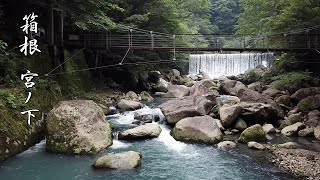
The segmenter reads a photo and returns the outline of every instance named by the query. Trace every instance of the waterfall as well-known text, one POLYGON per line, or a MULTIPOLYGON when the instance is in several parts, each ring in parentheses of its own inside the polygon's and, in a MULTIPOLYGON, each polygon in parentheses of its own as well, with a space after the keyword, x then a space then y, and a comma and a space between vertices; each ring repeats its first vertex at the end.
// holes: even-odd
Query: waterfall
POLYGON ((211 78, 216 77, 223 76, 238 75, 250 69, 255 69, 258 65, 262 65, 265 67, 270 67, 273 61, 274 61, 274 57, 272 53, 242 53, 240 54, 206 54, 190 55, 189 64, 189 75, 194 75, 198 74, 202 71, 208 73, 211 78))

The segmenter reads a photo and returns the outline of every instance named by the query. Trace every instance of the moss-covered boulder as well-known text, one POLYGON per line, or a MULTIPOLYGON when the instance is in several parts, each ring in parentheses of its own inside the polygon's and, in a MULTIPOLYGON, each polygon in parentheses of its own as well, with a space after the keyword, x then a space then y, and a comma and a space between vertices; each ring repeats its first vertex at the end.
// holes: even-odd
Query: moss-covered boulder
POLYGON ((58 104, 52 109, 48 115, 46 126, 47 128, 47 140, 46 147, 48 151, 56 152, 61 153, 81 154, 90 153, 96 153, 112 145, 112 141, 111 130, 109 124, 106 120, 103 110, 97 104, 90 100, 73 100, 71 101, 63 101, 58 104))
POLYGON ((267 141, 266 135, 261 125, 257 124, 249 127, 241 133, 239 140, 240 142, 247 143, 251 141, 262 142, 267 141))
POLYGON ((198 116, 194 117, 190 117, 183 119, 177 123, 170 133, 175 139, 180 141, 195 142, 202 143, 215 144, 220 142, 223 138, 223 136, 216 121, 212 117, 208 116, 198 116))
POLYGON ((309 111, 313 110, 318 109, 320 108, 320 94, 317 95, 313 96, 310 96, 303 99, 299 102, 297 106, 299 110, 304 111, 309 111))
POLYGON ((141 164, 141 160, 142 156, 139 152, 129 151, 127 152, 118 153, 116 154, 110 153, 102 157, 98 158, 92 166, 95 168, 114 169, 133 169, 139 167, 141 164))

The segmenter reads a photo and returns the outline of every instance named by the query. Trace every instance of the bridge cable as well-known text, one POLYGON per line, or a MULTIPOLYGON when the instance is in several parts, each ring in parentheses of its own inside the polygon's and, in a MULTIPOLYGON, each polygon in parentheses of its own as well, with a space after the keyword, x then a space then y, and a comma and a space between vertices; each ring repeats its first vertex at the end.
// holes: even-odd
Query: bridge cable
POLYGON ((67 59, 62 63, 58 66, 56 67, 48 73, 44 75, 48 76, 51 72, 52 73, 53 72, 67 62, 71 60, 78 54, 86 48, 83 48, 77 52, 71 56, 71 57, 67 59))

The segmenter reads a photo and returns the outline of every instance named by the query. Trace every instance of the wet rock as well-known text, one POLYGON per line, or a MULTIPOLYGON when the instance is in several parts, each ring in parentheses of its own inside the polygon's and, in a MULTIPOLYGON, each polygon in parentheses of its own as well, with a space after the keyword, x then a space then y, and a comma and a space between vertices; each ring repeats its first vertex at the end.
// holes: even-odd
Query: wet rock
POLYGON ((161 132, 161 128, 158 125, 154 124, 145 124, 132 129, 129 129, 119 133, 118 138, 120 140, 139 140, 155 138, 159 136, 161 132))
POLYGON ((300 100, 304 99, 309 96, 314 96, 318 94, 320 94, 320 87, 309 87, 311 88, 306 88, 300 89, 293 94, 292 93, 291 98, 295 100, 297 102, 302 101, 300 100))
POLYGON ((272 124, 265 124, 264 126, 263 124, 263 129, 266 134, 272 133, 276 133, 276 130, 272 124))
POLYGON ((222 96, 218 96, 217 99, 218 105, 222 107, 222 106, 226 104, 229 105, 235 105, 240 103, 240 99, 239 98, 235 96, 221 95, 222 96))
POLYGON ((133 169, 139 167, 141 163, 141 159, 142 157, 140 153, 139 152, 129 151, 128 152, 116 153, 118 154, 108 153, 108 154, 97 159, 95 163, 93 165, 94 168, 98 168, 115 169, 133 169))
POLYGON ((134 117, 134 119, 141 121, 143 121, 145 123, 153 123, 151 122, 155 121, 155 116, 151 114, 142 114, 144 115, 135 114, 134 117))
POLYGON ((144 101, 151 101, 155 99, 148 93, 149 92, 144 91, 143 90, 140 94, 141 100, 144 101))
POLYGON ((298 145, 296 143, 292 142, 285 142, 287 143, 279 144, 276 146, 280 148, 291 149, 296 149, 298 145))
POLYGON ((143 107, 143 104, 139 102, 129 100, 121 99, 119 103, 117 105, 118 108, 125 111, 134 110, 138 109, 143 107))
POLYGON ((225 127, 229 127, 234 124, 236 120, 237 120, 239 115, 240 115, 242 111, 242 107, 238 105, 228 106, 230 105, 223 105, 219 110, 220 117, 222 125, 225 127))
POLYGON ((132 124, 138 125, 142 125, 146 124, 142 121, 136 120, 137 121, 133 121, 132 124))
POLYGON ((235 142, 231 141, 224 141, 217 144, 217 146, 218 149, 232 149, 236 148, 237 144, 235 142))
POLYGON ((63 101, 58 104, 52 109, 48 115, 46 123, 47 129, 47 140, 46 144, 49 151, 61 153, 73 153, 77 154, 82 153, 95 153, 100 151, 108 147, 112 144, 112 140, 111 131, 109 124, 105 119, 105 116, 102 108, 92 101, 88 100, 75 100, 71 101, 63 101))
POLYGON ((320 126, 317 126, 314 130, 314 135, 316 139, 320 140, 320 126))
POLYGON ((248 142, 247 146, 251 149, 258 150, 264 150, 267 148, 265 146, 259 143, 253 141, 249 141, 251 142, 248 142))
POLYGON ((130 91, 126 93, 125 98, 127 100, 136 101, 140 101, 141 99, 142 98, 135 93, 136 92, 130 91))
POLYGON ((234 127, 236 129, 240 131, 243 131, 248 128, 247 123, 242 119, 238 119, 234 127))
POLYGON ((313 136, 314 134, 314 128, 309 127, 304 129, 303 129, 298 132, 298 136, 302 137, 313 136))
POLYGON ((318 109, 320 108, 320 94, 314 96, 310 96, 301 100, 298 104, 297 106, 299 110, 304 111, 309 111, 313 110, 318 109))
POLYGON ((210 100, 205 97, 196 97, 188 96, 186 97, 177 99, 173 99, 168 101, 164 103, 159 106, 161 110, 165 116, 169 124, 173 124, 176 123, 182 119, 187 117, 191 117, 209 114, 211 109, 214 105, 215 101, 210 100))
POLYGON ((281 130, 281 134, 285 135, 286 136, 293 136, 297 135, 298 131, 299 131, 305 128, 306 127, 303 123, 299 122, 298 122, 294 124, 286 127, 281 130))
POLYGON ((216 122, 212 117, 208 116, 197 116, 195 117, 190 117, 180 120, 175 126, 172 130, 170 134, 177 140, 182 141, 186 141, 203 143, 214 144, 219 142, 222 140, 223 136, 216 122))
POLYGON ((246 143, 251 141, 262 142, 267 141, 266 135, 261 125, 257 124, 250 127, 249 127, 241 133, 239 140, 241 142, 246 143))

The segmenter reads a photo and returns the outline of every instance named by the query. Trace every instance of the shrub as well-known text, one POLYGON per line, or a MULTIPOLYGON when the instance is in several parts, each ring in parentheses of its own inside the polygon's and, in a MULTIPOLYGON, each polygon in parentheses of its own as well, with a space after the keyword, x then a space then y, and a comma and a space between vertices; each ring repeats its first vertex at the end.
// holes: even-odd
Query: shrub
POLYGON ((279 90, 287 90, 292 93, 298 90, 298 89, 313 86, 317 86, 319 83, 319 79, 316 78, 312 76, 310 72, 292 72, 284 74, 283 74, 270 78, 274 81, 271 84, 272 87, 279 90))

